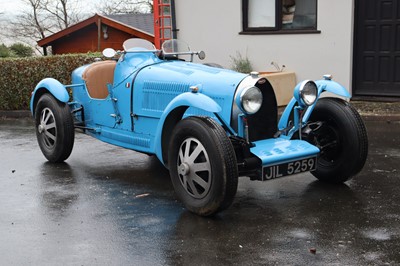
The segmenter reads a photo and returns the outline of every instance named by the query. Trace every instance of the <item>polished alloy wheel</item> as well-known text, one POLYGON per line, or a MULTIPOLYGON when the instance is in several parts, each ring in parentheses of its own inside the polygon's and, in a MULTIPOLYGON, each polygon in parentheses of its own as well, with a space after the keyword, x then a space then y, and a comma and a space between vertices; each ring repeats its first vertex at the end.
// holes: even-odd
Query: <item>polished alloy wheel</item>
POLYGON ((204 198, 210 190, 212 179, 211 167, 209 158, 207 152, 205 148, 200 141, 194 138, 187 138, 181 145, 179 151, 179 156, 177 162, 177 166, 179 178, 182 185, 188 194, 197 199, 204 198))
POLYGON ((48 108, 44 108, 41 113, 40 123, 38 126, 38 131, 40 134, 46 147, 51 148, 53 148, 56 143, 57 139, 57 131, 55 119, 53 112, 48 108))

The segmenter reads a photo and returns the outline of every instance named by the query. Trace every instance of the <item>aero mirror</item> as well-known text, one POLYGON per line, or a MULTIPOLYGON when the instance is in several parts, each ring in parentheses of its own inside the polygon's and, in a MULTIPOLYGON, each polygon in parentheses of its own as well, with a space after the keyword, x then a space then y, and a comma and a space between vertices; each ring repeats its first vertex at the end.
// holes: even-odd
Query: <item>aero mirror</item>
POLYGON ((204 60, 206 56, 205 52, 204 51, 200 51, 199 53, 198 51, 198 57, 200 60, 204 60))

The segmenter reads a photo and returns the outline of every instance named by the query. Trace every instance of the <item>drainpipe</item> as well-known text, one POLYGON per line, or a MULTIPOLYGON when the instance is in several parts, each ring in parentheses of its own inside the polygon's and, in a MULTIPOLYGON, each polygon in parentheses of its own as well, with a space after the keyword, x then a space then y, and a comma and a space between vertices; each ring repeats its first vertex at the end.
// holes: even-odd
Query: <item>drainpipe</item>
POLYGON ((172 25, 172 35, 173 39, 177 39, 177 31, 179 31, 179 29, 177 29, 176 23, 176 19, 175 4, 175 0, 171 0, 171 9, 172 25))

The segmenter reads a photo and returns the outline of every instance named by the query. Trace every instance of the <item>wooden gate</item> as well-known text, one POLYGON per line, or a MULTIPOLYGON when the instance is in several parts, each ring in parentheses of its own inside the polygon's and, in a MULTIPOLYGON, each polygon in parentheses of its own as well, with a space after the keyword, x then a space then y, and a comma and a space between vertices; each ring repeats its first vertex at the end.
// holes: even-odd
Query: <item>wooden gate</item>
POLYGON ((355 0, 355 25, 353 83, 353 91, 355 96, 400 96, 400 0, 355 0))

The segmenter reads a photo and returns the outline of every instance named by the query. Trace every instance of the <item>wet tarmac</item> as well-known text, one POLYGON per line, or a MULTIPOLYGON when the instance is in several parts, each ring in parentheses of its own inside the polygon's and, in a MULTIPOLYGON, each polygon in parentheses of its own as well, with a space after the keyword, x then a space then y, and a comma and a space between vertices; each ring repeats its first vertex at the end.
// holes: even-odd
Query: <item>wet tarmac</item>
POLYGON ((119 148, 100 142, 82 134, 77 134, 74 149, 70 158, 63 164, 48 164, 37 146, 32 120, 24 119, 0 121, 0 261, 3 265, 279 265, 398 265, 400 260, 400 121, 367 121, 370 143, 369 158, 363 171, 354 179, 341 186, 323 185, 309 173, 266 182, 251 181, 246 178, 240 179, 238 192, 233 205, 227 210, 212 218, 201 218, 187 212, 175 197, 168 173, 156 158, 119 148))

